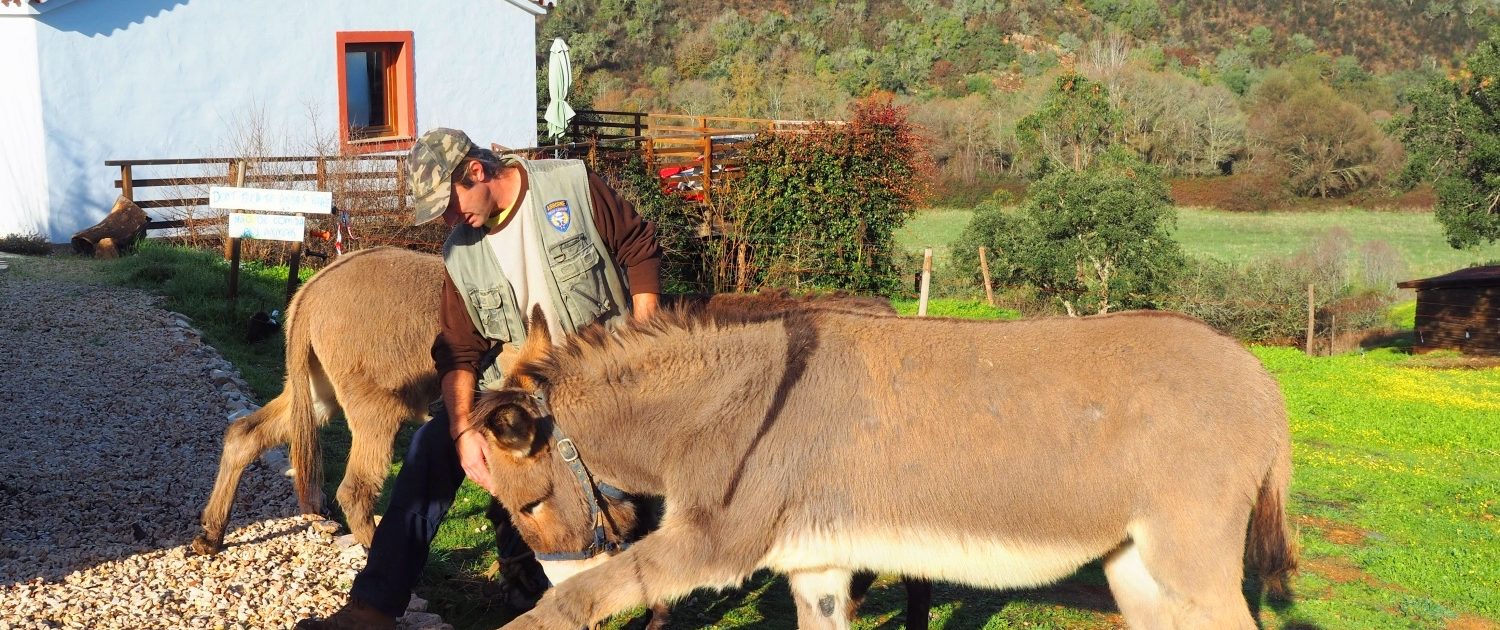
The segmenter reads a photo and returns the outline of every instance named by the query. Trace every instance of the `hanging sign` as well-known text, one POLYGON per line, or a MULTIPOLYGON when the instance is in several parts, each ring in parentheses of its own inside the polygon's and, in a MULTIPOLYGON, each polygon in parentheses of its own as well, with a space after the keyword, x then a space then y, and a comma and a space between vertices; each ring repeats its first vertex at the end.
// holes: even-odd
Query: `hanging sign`
POLYGON ((266 214, 230 213, 228 224, 228 234, 230 238, 238 238, 295 242, 303 242, 305 231, 305 217, 294 214, 266 214))
POLYGON ((314 191, 220 187, 216 186, 210 188, 209 207, 216 209, 287 213, 332 214, 332 193, 325 191, 314 191))

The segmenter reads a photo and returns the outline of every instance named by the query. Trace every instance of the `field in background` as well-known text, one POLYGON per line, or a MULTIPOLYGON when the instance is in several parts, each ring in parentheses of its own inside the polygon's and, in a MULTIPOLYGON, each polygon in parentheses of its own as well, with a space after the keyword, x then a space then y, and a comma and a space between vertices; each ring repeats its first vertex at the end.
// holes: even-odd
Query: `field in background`
MULTIPOLYGON (((1464 251, 1452 249, 1444 239, 1440 228, 1430 213, 1398 212, 1373 212, 1353 209, 1336 211, 1263 213, 1231 213, 1226 211, 1180 208, 1176 238, 1189 254, 1216 258, 1227 262, 1241 263, 1267 256, 1285 256, 1314 244, 1333 228, 1346 229, 1355 244, 1377 240, 1384 241, 1401 253, 1412 278, 1436 275, 1475 264, 1500 261, 1500 243, 1464 251)), ((947 246, 961 233, 973 212, 969 209, 937 208, 921 211, 897 233, 898 244, 905 250, 920 252, 924 246, 934 246, 935 266, 939 267, 947 261, 947 246)))

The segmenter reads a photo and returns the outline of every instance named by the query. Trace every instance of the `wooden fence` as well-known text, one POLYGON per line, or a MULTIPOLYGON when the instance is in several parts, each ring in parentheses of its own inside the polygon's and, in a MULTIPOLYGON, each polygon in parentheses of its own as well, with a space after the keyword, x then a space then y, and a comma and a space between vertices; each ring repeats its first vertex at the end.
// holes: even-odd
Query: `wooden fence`
MULTIPOLYGON (((146 229, 209 234, 222 233, 227 214, 208 209, 208 188, 215 185, 332 191, 335 209, 347 216, 349 232, 362 240, 362 247, 380 243, 434 251, 442 243, 442 229, 409 226, 410 202, 406 188, 406 153, 342 156, 227 157, 107 160, 106 165, 120 169, 113 186, 153 217, 146 229)), ((620 157, 638 153, 652 173, 659 177, 663 190, 702 204, 712 204, 714 194, 728 182, 743 175, 739 146, 764 131, 798 131, 814 123, 795 121, 584 110, 573 121, 565 138, 568 143, 511 150, 535 157, 575 157, 597 164, 605 153, 620 157)), ((317 224, 328 219, 312 218, 309 227, 326 238, 338 226, 317 224)))
MULTIPOLYGON (((589 110, 579 111, 564 137, 573 142, 553 147, 537 147, 536 151, 563 150, 572 155, 622 150, 639 152, 650 171, 660 177, 665 191, 705 205, 711 205, 715 191, 744 173, 738 145, 764 132, 798 132, 817 124, 811 121, 799 121, 589 110)), ((539 116, 539 125, 546 122, 539 116)))
MULTIPOLYGON (((345 201, 360 199, 383 202, 399 213, 407 209, 405 170, 405 155, 362 155, 333 157, 190 158, 176 159, 108 160, 105 165, 119 168, 119 178, 113 182, 121 195, 147 210, 167 208, 181 210, 208 206, 208 187, 216 185, 331 191, 340 187, 345 201), (375 170, 349 168, 349 164, 389 166, 375 170), (223 170, 221 175, 204 174, 217 168, 223 170), (149 173, 154 177, 141 177, 142 171, 166 171, 149 173), (144 189, 156 189, 154 194, 141 195, 144 189), (350 185, 357 182, 373 182, 370 186, 350 185), (335 178, 342 186, 333 186, 335 178)), ((148 230, 189 227, 196 224, 191 218, 155 219, 146 225, 148 230)))

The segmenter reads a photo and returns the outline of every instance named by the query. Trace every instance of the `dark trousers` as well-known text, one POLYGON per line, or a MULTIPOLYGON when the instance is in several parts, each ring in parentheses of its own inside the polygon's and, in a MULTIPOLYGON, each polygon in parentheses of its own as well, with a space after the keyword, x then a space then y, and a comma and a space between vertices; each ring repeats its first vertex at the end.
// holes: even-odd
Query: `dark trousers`
MULTIPOLYGON (((430 421, 415 432, 395 483, 390 502, 375 532, 365 568, 354 578, 351 595, 393 617, 404 615, 411 592, 427 562, 431 544, 465 477, 449 429, 449 419, 446 410, 437 410, 430 421)), ((508 520, 496 532, 501 558, 515 557, 530 551, 508 520)))

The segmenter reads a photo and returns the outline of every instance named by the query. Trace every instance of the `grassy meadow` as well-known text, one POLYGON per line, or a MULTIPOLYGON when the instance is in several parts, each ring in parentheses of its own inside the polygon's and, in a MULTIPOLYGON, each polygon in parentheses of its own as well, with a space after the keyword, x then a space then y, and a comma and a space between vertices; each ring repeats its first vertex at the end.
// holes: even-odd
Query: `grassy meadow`
MULTIPOLYGON (((1257 347, 1252 349, 1282 385, 1290 411, 1295 461, 1291 514, 1300 531, 1303 569, 1294 581, 1295 603, 1262 608, 1266 628, 1500 628, 1500 496, 1500 368, 1451 367, 1462 362, 1385 350, 1313 359, 1291 349, 1257 347)), ((115 262, 23 258, 10 272, 133 285, 163 294, 165 307, 188 314, 223 355, 236 363, 264 402, 280 391, 281 340, 249 344, 241 336, 244 319, 254 310, 278 308, 285 269, 250 267, 240 281, 245 297, 233 311, 223 301, 223 267, 215 254, 149 246, 137 254, 115 262)), ((1327 227, 1346 224, 1356 240, 1382 237, 1409 257, 1415 273, 1436 273, 1468 261, 1448 252, 1427 215, 1355 213, 1342 222, 1334 213, 1235 216, 1184 210, 1179 233, 1188 249, 1231 258, 1289 252, 1317 238, 1327 227)), ((933 613, 934 628, 1113 628, 1122 626, 1097 565, 1088 565, 1064 583, 1031 591, 998 592, 938 584, 933 613)), ((509 616, 489 603, 494 544, 484 513, 488 497, 467 482, 443 528, 419 591, 455 628, 496 628, 509 616)), ((741 587, 723 592, 700 591, 676 607, 674 628, 793 628, 795 615, 784 580, 763 572, 741 587)), ((899 581, 884 575, 865 604, 857 628, 869 630, 903 628, 904 593, 899 581)), ((962 227, 966 210, 924 212, 902 238, 907 246, 944 243, 962 227)), ((331 497, 347 454, 347 431, 337 421, 324 432, 327 491, 331 497)), ((931 315, 1011 320, 1017 313, 960 300, 935 300, 931 315)), ((614 620, 610 628, 640 628, 644 614, 614 620)), ((1472 259, 1500 258, 1500 248, 1462 255, 1472 259)), ((894 304, 903 315, 915 314, 915 302, 899 299, 894 304)), ((1393 313, 1409 327, 1409 312, 1393 313)), ((399 454, 413 427, 400 435, 399 454)))
MULTIPOLYGON (((1240 264, 1266 256, 1286 256, 1313 245, 1335 228, 1345 230, 1355 245, 1370 241, 1384 241, 1400 253, 1412 278, 1428 277, 1471 265, 1500 260, 1500 243, 1465 251, 1452 249, 1443 238, 1440 227, 1429 213, 1405 212, 1376 212, 1352 209, 1337 211, 1307 211, 1264 213, 1236 213, 1217 210, 1183 208, 1179 210, 1176 237, 1187 253, 1240 264)), ((898 243, 906 250, 919 252, 924 247, 934 247, 935 268, 947 260, 947 247, 961 233, 972 214, 970 209, 935 208, 922 210, 897 233, 898 243)))

